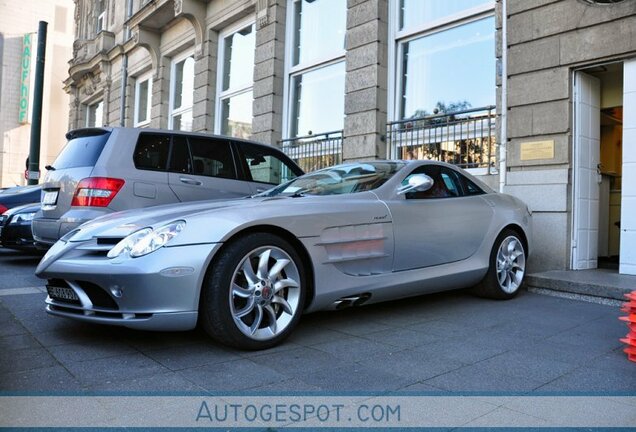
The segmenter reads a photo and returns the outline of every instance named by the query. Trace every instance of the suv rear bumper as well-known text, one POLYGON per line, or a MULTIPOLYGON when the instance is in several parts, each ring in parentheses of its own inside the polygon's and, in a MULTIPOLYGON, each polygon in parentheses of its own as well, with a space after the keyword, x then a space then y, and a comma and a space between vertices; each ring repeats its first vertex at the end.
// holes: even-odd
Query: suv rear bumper
POLYGON ((113 212, 106 208, 98 210, 91 209, 71 210, 64 214, 64 216, 58 219, 41 217, 42 212, 38 212, 32 222, 32 234, 37 247, 41 249, 47 249, 69 232, 83 224, 100 216, 113 212))

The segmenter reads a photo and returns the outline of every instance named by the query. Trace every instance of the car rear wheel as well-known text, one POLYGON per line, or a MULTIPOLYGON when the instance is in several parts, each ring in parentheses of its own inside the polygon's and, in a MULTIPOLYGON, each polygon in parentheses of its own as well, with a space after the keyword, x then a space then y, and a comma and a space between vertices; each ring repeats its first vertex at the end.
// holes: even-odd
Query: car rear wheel
POLYGON ((497 299, 509 299, 515 297, 522 286, 525 274, 526 260, 526 254, 524 245, 519 236, 514 230, 506 229, 500 233, 494 245, 490 255, 490 263, 488 272, 480 284, 474 288, 474 293, 480 296, 497 299))
POLYGON ((279 343, 289 335, 300 319, 305 299, 305 281, 303 264, 299 255, 289 243, 278 236, 266 233, 254 233, 241 238, 228 245, 220 254, 208 271, 202 290, 201 307, 200 313, 202 326, 209 335, 223 344, 243 349, 263 349, 271 347, 279 343))

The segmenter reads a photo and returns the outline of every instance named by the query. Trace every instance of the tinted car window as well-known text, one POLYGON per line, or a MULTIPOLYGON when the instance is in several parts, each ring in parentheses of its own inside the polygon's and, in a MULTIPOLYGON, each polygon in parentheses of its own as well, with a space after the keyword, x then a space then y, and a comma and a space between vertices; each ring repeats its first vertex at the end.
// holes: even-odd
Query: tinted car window
POLYGON ((242 154, 248 169, 252 181, 277 185, 293 179, 297 177, 292 166, 283 160, 272 150, 257 146, 241 143, 242 154))
POLYGON ((190 150, 192 157, 192 174, 197 175, 233 179, 237 178, 232 154, 229 142, 221 139, 216 139, 193 137, 188 138, 190 146, 190 150))
POLYGON ((192 173, 192 163, 186 138, 184 136, 176 135, 173 138, 169 170, 172 172, 185 173, 192 173))
POLYGON ((170 136, 161 134, 152 134, 142 133, 139 137, 134 154, 134 164, 137 169, 154 170, 166 170, 167 163, 170 145, 170 136))
POLYGON ((54 169, 61 169, 81 167, 94 166, 99 158, 111 133, 101 133, 96 135, 78 136, 71 138, 53 163, 54 169))
POLYGON ((465 177, 461 176, 464 183, 464 188, 466 195, 477 195, 484 194, 485 192, 473 182, 465 177))
POLYGON ((434 182, 432 187, 426 191, 420 192, 410 192, 405 194, 406 199, 426 199, 441 198, 456 197, 460 195, 460 188, 458 179, 454 171, 439 165, 427 165, 416 168, 402 183, 404 185, 408 184, 408 180, 412 175, 419 174, 427 174, 434 182))

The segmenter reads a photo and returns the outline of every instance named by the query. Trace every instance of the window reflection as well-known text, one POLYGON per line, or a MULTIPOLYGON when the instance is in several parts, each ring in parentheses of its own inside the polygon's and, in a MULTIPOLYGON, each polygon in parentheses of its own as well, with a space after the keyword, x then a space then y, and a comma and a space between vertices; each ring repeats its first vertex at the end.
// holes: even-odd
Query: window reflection
POLYGON ((87 118, 86 127, 99 127, 103 126, 103 100, 96 103, 87 107, 87 118))
POLYGON ((248 139, 251 135, 252 127, 252 113, 253 93, 250 89, 250 91, 234 96, 227 98, 222 101, 222 122, 221 133, 224 135, 248 139))
POLYGON ((494 1, 476 0, 400 0, 400 30, 423 25, 427 23, 451 16, 471 8, 482 5, 489 5, 494 4, 494 1))
POLYGON ((184 107, 192 106, 193 98, 194 74, 194 61, 193 57, 189 57, 175 64, 174 81, 174 92, 173 109, 176 109, 184 107))
POLYGON ((403 44, 402 66, 403 64, 401 113, 403 118, 419 117, 432 114, 437 110, 447 112, 482 106, 493 105, 495 101, 495 64, 494 41, 494 18, 490 17, 444 31, 412 40, 403 44))
POLYGON ((294 101, 292 123, 292 136, 301 136, 339 130, 343 128, 344 114, 345 68, 345 62, 341 62, 316 69, 297 76, 293 77, 292 87, 294 94, 294 101))
POLYGON ((224 39, 224 45, 223 85, 222 90, 226 90, 239 87, 251 86, 253 78, 254 55, 255 49, 255 36, 254 25, 252 24, 237 32, 230 35, 224 39))
POLYGON ((192 117, 194 82, 194 58, 191 56, 175 63, 173 68, 172 95, 172 100, 170 113, 171 125, 171 129, 188 131, 192 130, 192 117))
POLYGON ((294 46, 293 65, 307 64, 325 58, 338 56, 344 48, 346 25, 346 2, 342 0, 299 0, 294 3, 294 21, 295 25, 294 32, 294 46))

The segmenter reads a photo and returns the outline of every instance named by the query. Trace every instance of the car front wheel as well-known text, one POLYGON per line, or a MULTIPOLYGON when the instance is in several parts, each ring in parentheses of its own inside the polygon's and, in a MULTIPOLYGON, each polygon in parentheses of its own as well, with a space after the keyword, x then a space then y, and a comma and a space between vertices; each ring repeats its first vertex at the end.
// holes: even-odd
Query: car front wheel
POLYGON ((510 299, 517 295, 523 283, 525 274, 526 260, 526 254, 524 245, 519 236, 514 230, 506 229, 500 233, 494 245, 490 255, 489 269, 486 275, 479 285, 474 288, 474 293, 480 296, 497 299, 510 299))
POLYGON ((208 271, 202 290, 201 309, 201 323, 206 332, 221 343, 241 349, 266 349, 279 343, 288 336, 296 325, 302 313, 305 297, 304 267, 301 258, 292 246, 279 236, 266 233, 253 233, 234 241, 221 251, 219 256, 208 271))

